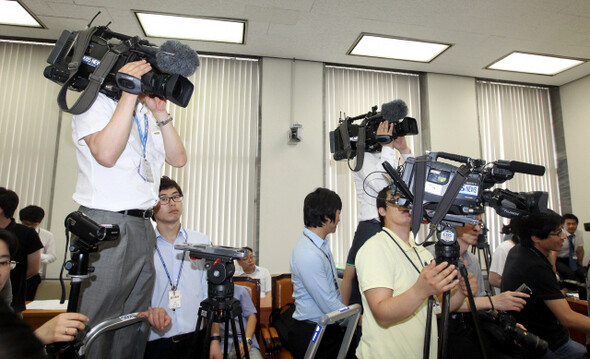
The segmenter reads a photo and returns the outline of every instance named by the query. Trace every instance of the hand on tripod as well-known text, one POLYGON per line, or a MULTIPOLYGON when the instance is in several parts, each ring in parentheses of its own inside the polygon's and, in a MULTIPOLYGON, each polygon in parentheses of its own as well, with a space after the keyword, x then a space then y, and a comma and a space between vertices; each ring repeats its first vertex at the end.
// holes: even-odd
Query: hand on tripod
POLYGON ((147 317, 150 324, 155 330, 161 331, 167 327, 171 324, 171 319, 167 312, 162 308, 153 308, 149 307, 148 310, 139 314, 138 317, 147 317))
POLYGON ((75 338, 79 331, 84 330, 86 326, 85 325, 89 320, 89 318, 82 314, 78 313, 62 313, 48 321, 36 330, 35 329, 35 334, 41 341, 45 345, 58 342, 66 342, 71 341, 75 338))
POLYGON ((457 286, 459 282, 458 275, 455 265, 448 265, 448 262, 443 262, 437 265, 434 259, 429 265, 423 268, 415 285, 422 298, 427 298, 433 295, 441 294, 441 293, 449 291, 457 286))

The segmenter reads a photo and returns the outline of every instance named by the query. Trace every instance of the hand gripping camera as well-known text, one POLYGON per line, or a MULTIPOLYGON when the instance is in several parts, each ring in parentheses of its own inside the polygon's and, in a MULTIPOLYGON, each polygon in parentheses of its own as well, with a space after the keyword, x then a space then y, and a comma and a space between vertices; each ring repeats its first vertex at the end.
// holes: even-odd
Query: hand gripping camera
POLYGON ((88 110, 100 92, 115 100, 119 99, 122 91, 138 94, 156 95, 182 107, 187 107, 193 92, 194 86, 186 77, 191 76, 199 65, 198 54, 187 46, 175 40, 166 41, 160 48, 136 36, 132 37, 111 31, 107 26, 90 27, 85 30, 72 32, 64 30, 46 61, 51 64, 45 68, 43 76, 63 86, 58 96, 58 104, 62 110, 74 114, 80 114, 88 110), (118 72, 126 63, 135 61, 144 59, 151 64, 152 70, 139 78, 118 72), (75 104, 70 108, 65 101, 68 88, 82 93, 75 104))

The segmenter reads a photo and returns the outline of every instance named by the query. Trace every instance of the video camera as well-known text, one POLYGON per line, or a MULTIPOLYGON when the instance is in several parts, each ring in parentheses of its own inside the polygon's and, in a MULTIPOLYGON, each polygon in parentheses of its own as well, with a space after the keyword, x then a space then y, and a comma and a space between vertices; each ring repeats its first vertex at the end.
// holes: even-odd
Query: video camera
POLYGON ((395 138, 408 135, 414 135, 418 134, 418 127, 416 119, 407 116, 408 110, 407 105, 401 100, 393 100, 395 101, 383 104, 380 112, 377 112, 377 106, 372 107, 371 111, 365 114, 353 117, 346 117, 344 120, 340 119, 340 124, 335 130, 330 132, 330 149, 335 161, 347 159, 348 161, 358 155, 356 172, 361 169, 364 157, 364 153, 368 152, 372 153, 380 150, 381 145, 389 143, 395 138), (376 133, 380 123, 384 121, 388 121, 394 125, 392 136, 384 135, 377 136, 376 133), (358 120, 362 120, 360 124, 352 124, 358 120))
POLYGON ((408 208, 422 207, 425 211, 427 217, 431 218, 444 197, 448 195, 454 180, 456 176, 460 176, 461 184, 456 194, 451 194, 452 200, 446 220, 464 223, 474 223, 473 218, 466 220, 461 218, 467 216, 473 217, 484 212, 484 206, 490 206, 501 216, 511 218, 519 217, 532 213, 545 213, 547 209, 548 193, 539 191, 515 193, 505 189, 497 188, 488 191, 493 185, 505 182, 513 177, 515 173, 521 173, 542 176, 545 171, 545 167, 516 161, 498 161, 487 163, 483 159, 476 160, 463 156, 441 152, 432 152, 426 155, 416 158, 408 158, 404 166, 395 171, 388 162, 383 164, 386 171, 394 180, 395 187, 392 192, 399 191, 403 194, 398 201, 399 205, 408 208), (457 167, 445 162, 438 161, 439 157, 463 163, 462 167, 457 167), (420 204, 415 203, 415 196, 423 198, 420 204))
POLYGON ((77 243, 82 244, 89 249, 96 249, 98 243, 105 241, 111 241, 119 238, 120 230, 119 226, 115 224, 99 224, 80 211, 74 211, 67 216, 64 223, 66 230, 77 236, 77 243))
POLYGON ((44 69, 44 77, 63 86, 58 96, 58 103, 61 109, 72 114, 81 114, 91 106, 100 91, 110 98, 118 101, 122 91, 138 94, 142 93, 167 99, 173 103, 183 107, 187 107, 193 92, 194 86, 186 77, 191 76, 199 65, 198 54, 187 46, 175 40, 168 40, 160 48, 136 36, 132 37, 111 31, 107 26, 90 27, 85 30, 72 32, 64 30, 46 61, 51 64, 44 69), (135 61, 144 59, 153 66, 151 71, 143 75, 141 79, 118 72, 126 63, 135 61), (68 108, 65 96, 68 88, 83 93, 72 108, 68 108))

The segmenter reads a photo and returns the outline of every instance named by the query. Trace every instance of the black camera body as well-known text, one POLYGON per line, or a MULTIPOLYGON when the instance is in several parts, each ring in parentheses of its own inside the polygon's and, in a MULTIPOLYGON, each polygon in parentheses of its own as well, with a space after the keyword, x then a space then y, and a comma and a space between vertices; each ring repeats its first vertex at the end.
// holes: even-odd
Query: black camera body
POLYGON ((337 128, 329 133, 330 141, 330 150, 333 155, 334 160, 349 160, 353 158, 358 154, 367 152, 372 153, 380 151, 381 145, 386 144, 398 137, 418 134, 418 125, 416 119, 411 117, 406 117, 407 113, 407 106, 402 100, 396 100, 389 103, 383 104, 381 112, 377 112, 377 106, 372 107, 371 111, 365 114, 353 117, 347 117, 341 121, 337 128), (377 136, 376 132, 382 121, 389 121, 393 126, 393 131, 392 136, 377 136), (357 120, 361 120, 361 124, 353 124, 357 120))
POLYGON ((64 30, 55 45, 47 60, 50 65, 45 68, 44 75, 47 79, 79 92, 87 89, 91 81, 103 81, 100 85, 100 92, 115 100, 119 100, 122 90, 136 94, 142 93, 161 97, 183 107, 188 105, 194 89, 193 84, 184 76, 164 72, 158 65, 157 56, 159 48, 145 40, 110 31, 107 26, 100 26, 81 31, 72 32, 64 30), (119 69, 129 62, 137 61, 143 58, 152 65, 152 70, 138 79, 128 76, 117 76, 119 69), (111 68, 104 69, 106 76, 100 80, 92 79, 101 65, 111 68), (106 60, 108 52, 116 55, 116 59, 110 63, 106 60))
POLYGON ((404 183, 395 183, 394 192, 402 184, 412 195, 404 195, 398 200, 400 205, 412 209, 416 177, 417 161, 425 162, 425 173, 423 191, 423 208, 428 213, 432 213, 445 195, 453 179, 461 169, 446 162, 437 161, 440 157, 464 163, 468 169, 465 176, 465 181, 453 201, 446 218, 451 220, 460 216, 474 217, 484 212, 484 206, 490 206, 501 216, 509 218, 519 217, 532 213, 543 213, 547 212, 548 193, 539 191, 518 193, 499 188, 488 190, 492 186, 512 178, 516 171, 540 176, 544 171, 544 167, 512 161, 510 166, 506 166, 507 161, 499 161, 487 163, 483 160, 475 160, 463 156, 441 152, 432 152, 427 155, 417 158, 408 158, 404 167, 400 168, 397 174, 391 172, 391 165, 388 172, 392 177, 396 176, 404 183))
POLYGON ((118 225, 114 224, 99 224, 83 213, 79 211, 74 211, 67 216, 64 222, 66 229, 78 237, 78 242, 80 242, 90 249, 96 249, 99 242, 117 240, 120 234, 120 229, 118 225))

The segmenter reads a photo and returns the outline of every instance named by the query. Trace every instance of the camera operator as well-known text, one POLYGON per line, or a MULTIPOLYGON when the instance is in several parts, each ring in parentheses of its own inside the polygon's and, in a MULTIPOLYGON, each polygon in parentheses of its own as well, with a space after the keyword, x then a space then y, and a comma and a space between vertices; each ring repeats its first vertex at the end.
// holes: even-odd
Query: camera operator
MULTIPOLYGON (((469 247, 477 245, 478 237, 481 230, 481 215, 476 216, 480 223, 476 224, 466 223, 462 226, 455 226, 459 248, 459 260, 465 264, 469 274, 474 276, 477 281, 477 287, 471 288, 477 310, 496 309, 502 311, 520 311, 526 304, 525 298, 530 296, 524 293, 507 291, 494 296, 486 297, 483 277, 478 258, 468 251, 469 247)), ((464 300, 463 304, 456 310, 463 313, 454 313, 450 315, 448 338, 450 358, 464 358, 468 352, 468 358, 479 358, 481 353, 468 301, 464 300)), ((485 348, 489 357, 500 358, 521 357, 519 353, 512 348, 493 346, 483 332, 485 348)), ((434 254, 434 246, 430 246, 429 251, 434 254)))
POLYGON ((560 251, 567 234, 562 229, 563 219, 556 213, 550 210, 545 214, 532 214, 521 219, 519 232, 520 242, 509 252, 504 269, 502 280, 502 291, 514 290, 523 283, 529 286, 532 291, 531 297, 527 300, 527 304, 521 312, 515 314, 517 320, 521 323, 530 331, 548 342, 549 348, 546 355, 550 358, 580 358, 586 355, 586 349, 583 345, 572 340, 569 335, 568 328, 573 328, 590 334, 590 318, 586 316, 575 312, 571 309, 562 292, 548 257, 552 251, 560 251))
MULTIPOLYGON (((85 282, 82 288, 79 311, 89 315, 91 327, 107 318, 133 312, 144 311, 149 306, 154 283, 154 267, 152 253, 155 243, 155 233, 150 220, 152 209, 158 202, 160 175, 164 161, 175 167, 182 167, 187 161, 185 149, 166 109, 166 100, 142 94, 137 95, 123 91, 118 102, 101 93, 87 112, 72 117, 73 139, 76 146, 79 171, 76 189, 73 198, 80 206, 80 210, 98 223, 118 224, 121 229, 120 240, 102 244, 98 253, 90 254, 91 265, 95 267, 95 280, 85 282)), ((136 339, 134 327, 128 327, 103 336, 92 348, 88 358, 128 358, 136 339)), ((144 60, 126 63, 119 71, 139 79, 153 68, 144 60)))
MULTIPOLYGON (((356 275, 355 260, 358 251, 366 241, 382 229, 375 201, 376 194, 389 183, 386 176, 381 174, 375 174, 366 179, 373 171, 383 171, 382 163, 388 161, 394 168, 398 164, 396 150, 401 154, 404 160, 410 157, 411 153, 404 136, 393 139, 390 143, 382 145, 381 152, 375 153, 365 152, 363 167, 357 172, 352 172, 355 185, 359 212, 359 221, 347 259, 344 276, 342 282, 342 302, 347 305, 357 303, 361 304, 361 295, 358 288, 358 280, 356 275), (370 194, 366 194, 367 187, 374 192, 370 194)), ((385 120, 379 124, 376 135, 393 135, 394 124, 385 120)))
MULTIPOLYGON (((363 317, 363 334, 355 354, 360 358, 417 358, 422 357, 427 321, 428 306, 426 301, 430 296, 437 295, 455 288, 459 282, 457 278, 458 273, 454 266, 444 262, 437 265, 432 256, 424 247, 416 245, 411 234, 411 217, 409 209, 397 206, 398 192, 394 197, 391 193, 391 187, 386 187, 378 193, 377 206, 383 225, 383 230, 369 239, 359 251, 355 261, 363 304, 365 309, 363 317)), ((430 357, 435 359, 437 347, 437 326, 435 316, 431 318, 430 357)), ((465 300, 465 292, 462 288, 451 293, 450 309, 455 310, 465 300)))

